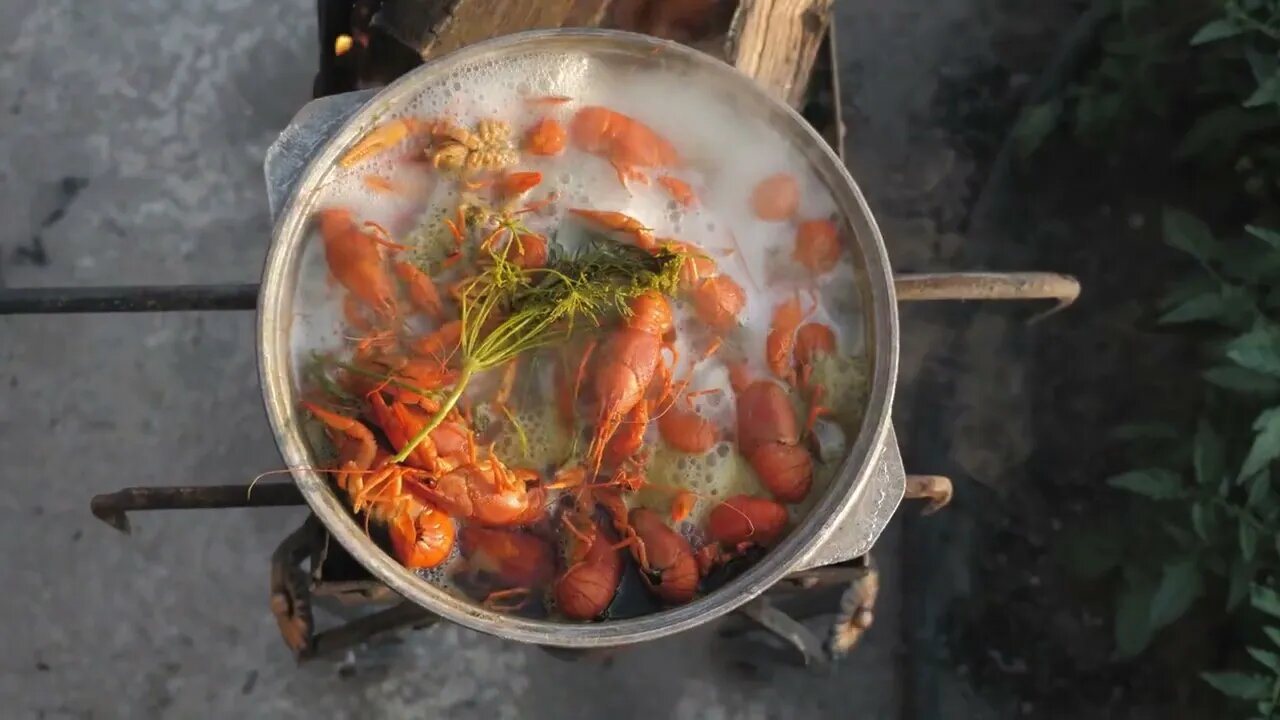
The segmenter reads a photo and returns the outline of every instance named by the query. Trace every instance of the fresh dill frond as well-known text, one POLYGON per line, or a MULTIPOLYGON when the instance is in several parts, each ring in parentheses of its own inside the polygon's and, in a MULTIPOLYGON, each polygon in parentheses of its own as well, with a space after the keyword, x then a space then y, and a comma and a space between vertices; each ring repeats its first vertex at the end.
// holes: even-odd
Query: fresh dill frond
POLYGON ((669 296, 674 294, 678 286, 684 255, 670 249, 661 249, 655 253, 596 234, 589 234, 575 253, 561 255, 556 262, 546 269, 544 277, 526 290, 517 292, 514 298, 518 305, 567 304, 569 314, 583 313, 597 315, 610 308, 621 314, 628 313, 628 302, 636 296, 652 290, 669 296))
POLYGON ((401 463, 451 411, 474 374, 497 367, 531 350, 566 341, 583 326, 600 327, 608 317, 627 314, 629 300, 651 290, 670 296, 676 292, 685 255, 665 247, 653 253, 603 237, 590 237, 579 250, 542 268, 522 268, 496 253, 487 267, 461 289, 459 300, 462 330, 459 346, 461 365, 457 383, 436 414, 392 460, 401 463))

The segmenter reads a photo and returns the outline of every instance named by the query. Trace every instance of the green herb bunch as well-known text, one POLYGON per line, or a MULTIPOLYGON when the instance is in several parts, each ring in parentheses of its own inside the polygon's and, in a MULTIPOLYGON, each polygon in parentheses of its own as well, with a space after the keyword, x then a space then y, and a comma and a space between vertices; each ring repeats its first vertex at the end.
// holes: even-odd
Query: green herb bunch
POLYGON ((391 459, 401 463, 439 425, 458 402, 474 374, 502 366, 524 353, 567 340, 577 329, 601 326, 607 317, 627 313, 629 300, 651 290, 672 296, 677 289, 684 256, 665 248, 652 253, 611 240, 592 236, 574 254, 556 253, 546 268, 524 268, 506 260, 503 253, 496 254, 483 270, 461 288, 459 301, 462 329, 459 347, 459 378, 431 421, 391 459))

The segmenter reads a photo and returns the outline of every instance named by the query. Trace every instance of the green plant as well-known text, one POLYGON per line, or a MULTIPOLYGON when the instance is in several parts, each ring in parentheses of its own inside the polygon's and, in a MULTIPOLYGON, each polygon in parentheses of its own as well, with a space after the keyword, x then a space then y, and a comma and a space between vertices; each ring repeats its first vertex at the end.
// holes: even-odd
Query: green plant
POLYGON ((1105 18, 1098 31, 1098 60, 1082 77, 1024 111, 1013 131, 1018 149, 1024 157, 1032 155, 1052 133, 1060 127, 1069 129, 1075 142, 1094 148, 1112 145, 1137 124, 1168 116, 1173 97, 1170 83, 1160 81, 1176 63, 1188 37, 1187 21, 1167 11, 1166 4, 1148 0, 1098 0, 1105 18))
POLYGON ((1248 196, 1273 198, 1280 194, 1280 146, 1274 135, 1280 128, 1280 15, 1280 0, 1228 0, 1218 3, 1206 23, 1204 3, 1155 2, 1151 0, 1105 0, 1108 15, 1101 32, 1098 64, 1079 80, 1023 112, 1013 132, 1019 153, 1028 158, 1059 128, 1069 129, 1075 141, 1085 146, 1114 148, 1126 144, 1152 124, 1182 132, 1173 155, 1176 161, 1235 174, 1248 196))
POLYGON ((1184 136, 1176 152, 1179 159, 1210 167, 1229 165, 1239 178, 1246 196, 1273 200, 1280 195, 1280 150, 1275 136, 1280 124, 1280 0, 1225 0, 1220 15, 1201 26, 1189 43, 1203 59, 1206 71, 1200 79, 1199 95, 1210 99, 1209 108, 1197 117, 1184 136))
POLYGON ((1280 240, 1280 233, 1250 226, 1241 238, 1216 239, 1207 225, 1186 212, 1166 208, 1163 219, 1165 241, 1195 259, 1201 271, 1176 285, 1165 299, 1162 325, 1194 325, 1201 335, 1204 386, 1199 415, 1193 426, 1181 429, 1166 423, 1125 428, 1119 433, 1130 442, 1139 467, 1109 479, 1109 484, 1143 498, 1136 516, 1153 520, 1135 525, 1123 556, 1114 557, 1122 579, 1115 620, 1117 654, 1129 658, 1145 649, 1153 633, 1179 619, 1204 593, 1210 579, 1218 578, 1226 588, 1225 609, 1235 611, 1252 585, 1280 568, 1280 494, 1272 484, 1271 467, 1280 454, 1280 325, 1275 322, 1280 306, 1280 240))
POLYGON ((1114 434, 1126 456, 1126 471, 1107 481, 1131 497, 1118 508, 1097 507, 1117 515, 1099 531, 1076 533, 1065 551, 1077 573, 1114 587, 1114 655, 1120 660, 1138 657, 1157 638, 1182 655, 1161 666, 1183 677, 1196 672, 1226 697, 1249 702, 1244 717, 1280 717, 1280 627, 1280 489, 1272 475, 1280 466, 1280 232, 1275 230, 1280 208, 1280 0, 1096 0, 1103 19, 1090 69, 1042 102, 1025 108, 1011 138, 1025 160, 1055 139, 1116 155, 1141 142, 1140 155, 1158 163, 1169 157, 1174 178, 1193 190, 1198 213, 1213 219, 1213 226, 1188 212, 1170 208, 1163 211, 1163 240, 1187 258, 1188 273, 1172 285, 1159 306, 1159 322, 1195 347, 1195 367, 1174 391, 1189 394, 1185 416, 1118 428, 1114 434), (1186 637, 1195 636, 1212 645, 1187 651, 1186 637), (1265 635, 1275 648, 1238 641, 1265 635), (1239 227, 1251 221, 1242 232, 1216 233, 1212 227, 1239 227), (1174 623, 1193 630, 1188 633, 1160 633, 1174 623))
MULTIPOLYGON (((1266 673, 1220 672, 1202 674, 1203 679, 1226 696, 1245 703, 1251 703, 1257 712, 1256 719, 1267 720, 1276 717, 1277 707, 1280 703, 1280 625, 1266 624, 1261 629, 1275 649, 1271 650, 1250 646, 1246 648, 1248 654, 1266 673)), ((1268 622, 1280 622, 1280 595, 1268 588, 1256 586, 1252 589, 1251 605, 1254 609, 1269 617, 1268 622)))

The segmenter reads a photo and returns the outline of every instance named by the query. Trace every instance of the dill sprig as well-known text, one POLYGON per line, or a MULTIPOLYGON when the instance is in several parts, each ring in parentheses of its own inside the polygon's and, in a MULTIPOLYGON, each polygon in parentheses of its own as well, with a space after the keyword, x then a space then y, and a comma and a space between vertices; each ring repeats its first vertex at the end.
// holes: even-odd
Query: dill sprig
POLYGON ((607 317, 628 314, 628 300, 653 290, 669 296, 677 291, 684 255, 667 247, 652 253, 602 237, 590 236, 577 252, 554 260, 548 267, 526 269, 506 260, 502 253, 493 256, 492 263, 462 288, 459 301, 462 329, 459 347, 460 371, 455 385, 436 413, 391 461, 402 462, 444 419, 460 399, 473 374, 498 367, 524 353, 567 340, 582 326, 600 326, 607 317))

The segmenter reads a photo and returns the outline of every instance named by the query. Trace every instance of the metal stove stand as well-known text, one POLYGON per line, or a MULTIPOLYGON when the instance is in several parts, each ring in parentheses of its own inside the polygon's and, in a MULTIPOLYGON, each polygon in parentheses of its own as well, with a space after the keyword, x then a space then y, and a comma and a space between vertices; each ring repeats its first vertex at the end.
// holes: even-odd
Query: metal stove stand
MULTIPOLYGON (((271 558, 270 606, 286 643, 299 662, 348 650, 383 632, 435 625, 442 618, 403 600, 354 561, 312 515, 280 544, 271 558), (313 600, 373 610, 342 625, 317 632, 312 611, 313 600)), ((806 666, 823 665, 845 655, 871 625, 879 581, 870 555, 843 563, 795 573, 734 613, 721 630, 722 637, 760 640, 781 650, 784 660, 806 666), (822 639, 802 621, 835 613, 822 639)), ((375 0, 317 0, 319 67, 312 89, 315 98, 384 85, 422 63, 415 41, 431 23, 418 7, 432 4, 375 0), (333 46, 341 34, 354 38, 350 51, 336 57, 333 46)), ((259 285, 247 284, 16 289, 0 288, 0 315, 137 312, 255 311, 259 285)), ((129 512, 147 510, 217 509, 305 505, 299 490, 291 483, 260 483, 251 485, 136 487, 94 497, 90 508, 95 516, 122 532, 129 533, 129 512)), ((1080 289, 1073 279, 1054 274, 958 274, 897 276, 895 284, 899 301, 976 299, 1019 300, 1046 298, 1058 300, 1057 309, 1073 302, 1080 289)), ((830 36, 815 67, 804 115, 839 149, 843 135, 830 36)), ((554 655, 572 659, 607 656, 614 650, 574 651, 545 648, 554 655)), ((908 484, 908 496, 939 498, 908 484)))

